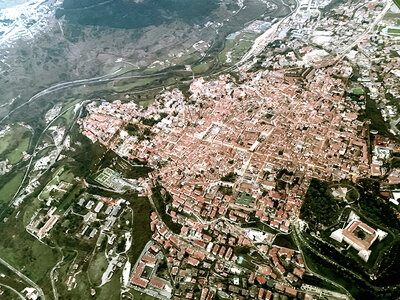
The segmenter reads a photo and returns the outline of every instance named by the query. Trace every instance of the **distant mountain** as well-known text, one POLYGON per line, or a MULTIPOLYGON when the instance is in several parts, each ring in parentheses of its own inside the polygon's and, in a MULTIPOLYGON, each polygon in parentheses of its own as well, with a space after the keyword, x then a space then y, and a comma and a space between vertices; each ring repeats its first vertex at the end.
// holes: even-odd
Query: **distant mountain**
POLYGON ((172 21, 177 19, 191 24, 204 20, 212 11, 218 7, 219 0, 64 0, 62 8, 58 10, 57 16, 65 16, 67 20, 78 23, 82 25, 95 25, 118 28, 141 28, 153 25, 159 25, 163 23, 172 21))

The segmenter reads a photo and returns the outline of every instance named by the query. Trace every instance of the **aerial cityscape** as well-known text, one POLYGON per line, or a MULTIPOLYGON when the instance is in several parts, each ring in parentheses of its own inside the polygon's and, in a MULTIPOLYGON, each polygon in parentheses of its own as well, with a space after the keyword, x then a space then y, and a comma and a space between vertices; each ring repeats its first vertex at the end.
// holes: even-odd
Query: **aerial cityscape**
POLYGON ((400 0, 0 0, 0 299, 201 299, 267 299, 400 299, 400 0))

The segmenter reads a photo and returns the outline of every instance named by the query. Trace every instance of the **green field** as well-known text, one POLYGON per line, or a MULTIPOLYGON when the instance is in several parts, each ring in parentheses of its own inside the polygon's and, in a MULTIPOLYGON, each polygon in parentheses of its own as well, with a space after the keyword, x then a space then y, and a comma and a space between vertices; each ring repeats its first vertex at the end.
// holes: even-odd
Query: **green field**
POLYGON ((49 273, 51 269, 59 259, 57 251, 42 243, 27 233, 23 224, 21 217, 17 218, 13 216, 5 223, 2 222, 2 226, 0 226, 0 250, 1 258, 20 271, 29 278, 40 286, 46 294, 51 294, 51 287, 49 273))
POLYGON ((100 288, 97 292, 95 299, 104 300, 120 300, 121 283, 120 282, 121 272, 120 270, 116 272, 115 272, 113 276, 110 281, 100 288))
POLYGON ((235 203, 241 205, 248 206, 256 200, 250 195, 244 192, 243 191, 237 199, 236 199, 235 203))
POLYGON ((250 49, 253 44, 253 40, 258 36, 252 33, 239 33, 235 38, 231 39, 226 39, 224 48, 218 55, 219 62, 223 64, 227 62, 229 52, 230 56, 233 63, 241 59, 244 54, 250 49))
POLYGON ((157 299, 153 297, 148 295, 135 290, 132 290, 131 292, 134 297, 133 299, 136 300, 152 300, 157 299))
POLYGON ((120 93, 129 91, 135 88, 145 86, 150 84, 160 78, 158 77, 147 77, 149 78, 134 79, 130 82, 125 82, 127 81, 117 84, 119 83, 114 84, 113 88, 116 92, 120 93))
POLYGON ((67 110, 66 110, 64 114, 62 115, 62 118, 66 119, 65 120, 66 124, 70 124, 72 121, 75 115, 74 109, 72 108, 67 110))
POLYGON ((358 95, 362 95, 364 94, 364 90, 360 87, 355 87, 352 91, 353 94, 358 95))
POLYGON ((280 234, 278 235, 277 235, 273 242, 273 244, 279 246, 291 249, 298 250, 296 245, 291 235, 287 234, 288 235, 280 234))
MULTIPOLYGON (((59 294, 64 296, 66 297, 62 299, 78 300, 83 299, 97 299, 99 298, 91 297, 90 293, 92 288, 89 283, 87 279, 87 275, 82 272, 78 274, 77 273, 76 278, 77 286, 73 289, 71 291, 67 291, 67 287, 65 283, 66 282, 60 282, 57 290, 59 294)), ((115 293, 119 296, 119 292, 115 293)))
POLYGON ((19 172, 21 173, 18 173, 0 189, 0 205, 7 203, 12 200, 12 198, 17 191, 22 180, 24 176, 24 172, 19 172))
POLYGON ((400 34, 400 28, 388 28, 387 31, 387 33, 392 34, 396 34, 396 35, 400 34))
MULTIPOLYGON (((26 286, 26 283, 20 281, 19 277, 8 268, 0 263, 0 274, 4 274, 5 276, 0 278, 0 288, 2 288, 1 285, 3 284, 8 285, 19 291, 23 290, 26 286)), ((1 299, 8 299, 5 295, 1 295, 4 297, 1 299)))
POLYGON ((30 130, 23 126, 19 125, 11 125, 11 128, 4 133, 4 134, 0 136, 0 160, 8 159, 10 164, 15 164, 20 161, 23 157, 23 152, 27 151, 29 147, 31 136, 30 130))
POLYGON ((108 263, 104 252, 99 252, 94 255, 94 256, 89 265, 88 270, 87 272, 91 282, 96 286, 101 284, 101 279, 104 272, 107 269, 108 263))
POLYGON ((195 74, 201 74, 206 72, 214 65, 211 63, 201 63, 201 64, 194 66, 192 69, 195 74))
POLYGON ((153 209, 147 197, 134 197, 131 201, 131 207, 133 210, 133 217, 132 232, 134 233, 132 236, 132 246, 129 251, 131 263, 134 264, 139 257, 143 249, 147 242, 151 239, 152 233, 150 229, 150 215, 153 209))

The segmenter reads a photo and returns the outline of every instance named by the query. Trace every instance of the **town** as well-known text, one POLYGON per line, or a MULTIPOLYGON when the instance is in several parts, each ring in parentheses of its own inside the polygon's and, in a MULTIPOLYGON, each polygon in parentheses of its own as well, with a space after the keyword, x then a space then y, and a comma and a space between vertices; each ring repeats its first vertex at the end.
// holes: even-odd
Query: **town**
MULTIPOLYGON (((76 128, 83 142, 64 136, 66 127, 51 126, 51 138, 43 149, 53 143, 58 148, 34 164, 33 182, 24 192, 35 196, 24 219, 26 232, 39 242, 62 254, 49 274, 53 293, 78 297, 111 298, 102 288, 107 285, 120 288, 120 299, 274 299, 397 299, 400 295, 398 264, 400 260, 400 197, 399 88, 398 82, 400 49, 398 36, 400 9, 390 0, 350 1, 302 0, 291 5, 296 8, 291 15, 274 24, 256 21, 234 36, 249 30, 260 33, 247 53, 228 71, 208 76, 195 77, 186 85, 165 87, 144 107, 127 95, 119 100, 94 99, 75 106, 76 128), (78 149, 85 141, 101 153, 83 153, 93 157, 82 176, 66 152, 78 149)), ((17 284, 27 299, 44 299, 43 291, 23 277, 27 285, 17 284)), ((45 115, 48 125, 60 113, 61 107, 55 106, 45 115)), ((1 260, 0 277, 12 277, 3 269, 13 269, 1 260)), ((24 205, 22 197, 17 197, 13 204, 17 211, 24 205)), ((4 175, 11 166, 7 159, 0 167, 4 175)), ((23 151, 20 159, 34 159, 23 151)))

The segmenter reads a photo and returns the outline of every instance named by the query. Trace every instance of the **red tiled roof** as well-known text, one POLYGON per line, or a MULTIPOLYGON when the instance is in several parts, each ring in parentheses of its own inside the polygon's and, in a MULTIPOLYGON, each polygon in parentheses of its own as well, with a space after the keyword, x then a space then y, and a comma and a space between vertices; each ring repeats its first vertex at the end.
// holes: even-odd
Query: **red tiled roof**
POLYGON ((150 285, 159 289, 164 289, 165 285, 165 283, 160 279, 156 277, 154 277, 150 280, 149 285, 150 285))
POLYGON ((188 264, 192 265, 193 266, 198 266, 199 264, 199 260, 196 259, 192 257, 189 257, 188 260, 188 264))

